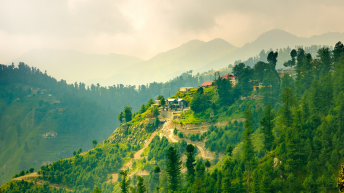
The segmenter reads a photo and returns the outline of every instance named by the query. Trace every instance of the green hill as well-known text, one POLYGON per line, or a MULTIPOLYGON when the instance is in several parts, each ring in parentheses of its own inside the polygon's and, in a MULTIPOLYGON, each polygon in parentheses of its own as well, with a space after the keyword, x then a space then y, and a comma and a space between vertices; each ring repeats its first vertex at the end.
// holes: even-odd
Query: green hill
POLYGON ((17 83, 16 86, 2 86, 1 90, 6 92, 1 92, 2 96, 8 95, 10 90, 14 93, 18 93, 25 94, 25 96, 16 98, 10 102, 4 98, 0 98, 0 112, 1 116, 0 127, 0 142, 2 151, 0 153, 0 183, 3 183, 11 179, 16 173, 29 167, 34 167, 37 171, 41 165, 45 165, 57 160, 62 157, 69 157, 73 155, 72 152, 81 148, 85 150, 92 147, 91 141, 94 139, 100 141, 106 138, 114 130, 116 123, 114 119, 113 111, 103 108, 94 102, 73 96, 67 93, 58 98, 41 89, 25 86, 17 83), (32 89, 37 94, 30 93, 32 89))
MULTIPOLYGON (((144 186, 151 192, 159 185, 161 192, 229 192, 338 192, 336 178, 344 157, 342 140, 344 136, 344 104, 342 99, 344 95, 344 45, 338 42, 333 51, 326 48, 319 49, 320 60, 315 60, 301 48, 297 50, 296 72, 294 76, 287 74, 281 77, 276 70, 277 54, 270 52, 267 63, 259 62, 252 68, 241 63, 233 68, 233 73, 240 78, 234 88, 228 79, 217 78, 209 88, 197 87, 185 93, 179 92, 169 98, 182 98, 190 103, 190 108, 180 112, 175 112, 173 120, 163 117, 163 107, 151 107, 151 100, 132 117, 125 116, 127 122, 118 127, 112 134, 95 148, 85 153, 77 153, 71 158, 62 159, 42 167, 36 176, 18 174, 19 179, 27 178, 18 184, 18 178, 2 186, 5 192, 14 192, 19 189, 30 190, 34 188, 42 188, 44 182, 48 188, 57 185, 71 189, 75 192, 89 192, 99 187, 103 192, 118 192, 126 186, 130 186, 132 190, 144 186), (25 182, 38 181, 42 184, 31 184, 25 189, 25 182), (263 83, 259 89, 253 90, 259 83, 263 83), (158 170, 157 166, 161 169, 161 173, 157 174, 158 170), (140 175, 144 178, 135 178, 140 175)), ((125 115, 131 115, 130 108, 126 108, 125 115)))

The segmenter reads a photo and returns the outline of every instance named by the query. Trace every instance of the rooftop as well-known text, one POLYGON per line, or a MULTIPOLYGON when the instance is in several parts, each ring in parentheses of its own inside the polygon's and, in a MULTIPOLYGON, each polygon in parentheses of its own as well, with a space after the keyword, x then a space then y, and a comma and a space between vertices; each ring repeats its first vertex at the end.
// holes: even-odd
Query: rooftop
POLYGON ((205 81, 204 83, 199 86, 211 86, 214 81, 205 81))

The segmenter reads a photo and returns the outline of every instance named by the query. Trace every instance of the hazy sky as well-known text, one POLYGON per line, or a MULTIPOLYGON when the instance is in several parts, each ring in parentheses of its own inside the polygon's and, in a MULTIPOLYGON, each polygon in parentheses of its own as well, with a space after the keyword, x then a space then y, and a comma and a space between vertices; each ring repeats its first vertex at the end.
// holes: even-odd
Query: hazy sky
POLYGON ((166 51, 190 40, 195 39, 206 41, 216 38, 221 38, 238 47, 254 40, 262 33, 275 28, 282 29, 299 36, 308 37, 328 32, 344 32, 344 13, 344 0, 244 0, 97 0, 0 0, 0 63, 6 63, 20 56, 29 50, 35 48, 73 49, 87 53, 109 54, 114 53, 131 55, 147 59, 162 51, 166 51))

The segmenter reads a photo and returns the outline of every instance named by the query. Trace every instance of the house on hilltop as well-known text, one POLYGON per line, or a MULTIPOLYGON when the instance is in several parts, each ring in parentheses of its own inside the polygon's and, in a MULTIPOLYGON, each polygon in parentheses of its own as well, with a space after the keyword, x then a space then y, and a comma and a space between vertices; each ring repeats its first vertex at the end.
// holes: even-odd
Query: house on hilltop
POLYGON ((215 81, 206 81, 199 86, 204 87, 208 87, 213 85, 211 84, 215 81))
POLYGON ((194 87, 181 87, 179 91, 182 92, 187 92, 194 87))
POLYGON ((168 111, 180 111, 186 108, 187 106, 188 108, 188 102, 186 100, 182 99, 167 99, 166 102, 166 104, 168 111))
POLYGON ((228 74, 222 76, 223 79, 229 79, 230 82, 234 85, 238 83, 237 76, 232 75, 228 73, 228 74))

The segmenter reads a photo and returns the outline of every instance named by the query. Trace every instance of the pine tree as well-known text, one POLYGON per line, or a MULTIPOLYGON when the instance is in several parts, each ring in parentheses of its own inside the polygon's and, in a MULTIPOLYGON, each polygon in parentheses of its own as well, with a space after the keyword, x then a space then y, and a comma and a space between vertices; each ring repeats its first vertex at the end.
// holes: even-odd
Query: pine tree
POLYGON ((264 117, 263 118, 260 122, 260 123, 262 126, 262 130, 264 138, 263 140, 264 148, 268 151, 270 151, 271 150, 274 139, 274 136, 272 132, 274 125, 273 121, 274 117, 274 116, 271 110, 271 104, 269 103, 266 108, 264 117))
POLYGON ((122 171, 121 170, 120 175, 122 175, 122 179, 120 183, 121 192, 124 193, 128 193, 129 191, 129 184, 127 178, 128 174, 127 171, 122 171))
POLYGON ((181 162, 176 150, 174 147, 170 147, 168 150, 167 155, 168 159, 167 164, 167 171, 169 179, 169 189, 173 191, 177 191, 179 187, 180 181, 179 183, 179 179, 181 172, 181 168, 182 162, 181 162))
POLYGON ((188 183, 187 185, 188 187, 192 185, 194 183, 195 173, 195 165, 196 165, 194 157, 194 149, 195 149, 193 145, 192 144, 188 144, 186 147, 186 153, 185 153, 187 157, 186 163, 187 173, 187 179, 188 183))
POLYGON ((141 114, 145 112, 146 110, 146 108, 144 104, 142 104, 138 113, 141 114))
POLYGON ((245 129, 243 143, 244 143, 243 148, 244 157, 243 160, 244 161, 247 173, 247 191, 250 192, 250 183, 251 173, 253 169, 253 164, 255 160, 254 153, 254 149, 252 141, 252 133, 251 135, 252 129, 252 115, 251 111, 247 110, 245 112, 245 118, 246 118, 245 122, 245 126, 246 130, 245 129))
POLYGON ((145 193, 146 192, 146 188, 143 182, 144 180, 141 176, 137 176, 138 181, 137 186, 137 193, 145 193))
POLYGON ((159 183, 160 179, 159 181, 160 173, 161 171, 159 166, 155 166, 157 167, 154 169, 154 173, 158 176, 154 179, 157 179, 157 185, 156 189, 158 193, 159 193, 160 188, 159 183))
POLYGON ((129 106, 125 106, 124 109, 124 117, 126 122, 128 122, 132 120, 132 111, 131 113, 132 107, 129 106))
POLYGON ((196 176, 194 184, 192 186, 191 192, 194 193, 203 193, 205 192, 203 186, 202 181, 198 178, 196 176))
POLYGON ((287 127, 291 127, 292 123, 292 105, 293 107, 296 103, 296 99, 294 95, 293 89, 289 87, 285 87, 282 92, 282 101, 284 104, 282 108, 282 120, 283 124, 287 127))
MULTIPOLYGON (((222 182, 222 192, 225 193, 231 193, 232 191, 232 183, 231 185, 232 176, 231 171, 229 167, 227 167, 224 171, 222 182)), ((228 162, 229 162, 229 160, 225 161, 228 162)))

